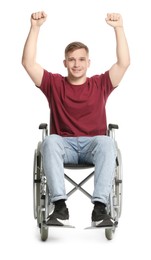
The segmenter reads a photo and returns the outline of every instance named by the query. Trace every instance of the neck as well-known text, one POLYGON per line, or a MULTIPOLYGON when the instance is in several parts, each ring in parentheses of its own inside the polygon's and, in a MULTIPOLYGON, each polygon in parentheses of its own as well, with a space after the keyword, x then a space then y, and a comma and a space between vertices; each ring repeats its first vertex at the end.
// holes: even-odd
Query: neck
POLYGON ((85 76, 81 78, 78 78, 70 77, 69 74, 67 78, 69 83, 73 85, 81 85, 85 83, 87 78, 85 77, 87 76, 85 76))

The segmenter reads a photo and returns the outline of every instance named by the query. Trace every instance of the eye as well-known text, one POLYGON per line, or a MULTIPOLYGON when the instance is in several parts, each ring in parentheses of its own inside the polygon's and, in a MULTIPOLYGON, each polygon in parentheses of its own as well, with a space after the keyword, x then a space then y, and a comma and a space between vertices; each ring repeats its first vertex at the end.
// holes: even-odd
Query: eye
POLYGON ((85 58, 83 57, 79 59, 81 60, 79 61, 85 61, 85 58))
POLYGON ((68 61, 74 61, 74 58, 68 58, 68 61))

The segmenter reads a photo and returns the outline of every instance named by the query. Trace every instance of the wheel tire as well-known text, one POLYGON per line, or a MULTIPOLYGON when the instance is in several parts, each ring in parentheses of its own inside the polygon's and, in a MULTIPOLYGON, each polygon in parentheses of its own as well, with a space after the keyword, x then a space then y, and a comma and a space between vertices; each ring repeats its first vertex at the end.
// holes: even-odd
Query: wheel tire
POLYGON ((33 178, 33 204, 34 218, 37 219, 38 212, 38 208, 40 204, 40 183, 36 182, 38 183, 34 182, 38 179, 40 179, 40 175, 39 164, 40 159, 38 155, 37 157, 37 151, 35 151, 34 160, 33 178))
POLYGON ((40 230, 41 238, 42 241, 46 241, 48 237, 48 227, 42 226, 41 226, 40 230))
MULTIPOLYGON (((122 211, 122 202, 123 188, 123 181, 122 182, 122 183, 119 184, 118 192, 119 204, 120 205, 118 213, 118 218, 120 218, 122 211)), ((117 178, 118 176, 118 179, 123 180, 123 174, 122 165, 122 158, 120 150, 118 148, 118 159, 119 163, 118 174, 117 178)))
POLYGON ((34 157, 34 161, 33 176, 33 206, 34 218, 37 219, 37 218, 38 203, 36 202, 38 202, 37 199, 37 189, 38 183, 35 182, 36 178, 37 164, 37 152, 35 149, 34 157))
POLYGON ((109 229, 105 229, 105 235, 108 240, 112 240, 113 239, 113 235, 115 231, 111 228, 107 228, 109 229))
POLYGON ((37 149, 35 150, 34 157, 33 174, 33 204, 34 218, 38 220, 39 209, 40 203, 40 182, 35 182, 36 180, 40 180, 40 173, 41 163, 41 159, 40 150, 41 142, 39 142, 38 145, 37 149))

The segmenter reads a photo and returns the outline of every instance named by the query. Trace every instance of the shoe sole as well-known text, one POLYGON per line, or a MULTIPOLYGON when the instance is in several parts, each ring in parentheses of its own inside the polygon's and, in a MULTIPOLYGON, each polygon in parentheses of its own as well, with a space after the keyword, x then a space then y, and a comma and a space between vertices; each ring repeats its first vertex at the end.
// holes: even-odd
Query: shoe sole
POLYGON ((92 223, 92 227, 113 227, 114 225, 114 220, 110 219, 105 219, 103 220, 97 221, 93 221, 92 223))
POLYGON ((52 220, 48 219, 46 222, 46 225, 51 226, 66 226, 64 225, 69 226, 70 225, 69 222, 68 218, 67 220, 63 220, 58 218, 55 219, 50 219, 52 220))

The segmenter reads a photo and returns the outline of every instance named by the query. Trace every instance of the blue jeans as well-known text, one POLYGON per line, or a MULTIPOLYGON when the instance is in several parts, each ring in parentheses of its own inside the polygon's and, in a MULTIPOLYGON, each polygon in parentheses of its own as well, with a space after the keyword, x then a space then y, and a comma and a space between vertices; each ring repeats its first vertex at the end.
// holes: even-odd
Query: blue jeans
POLYGON ((81 137, 62 137, 58 135, 53 134, 46 137, 43 142, 41 151, 44 171, 47 178, 48 187, 51 197, 51 203, 61 199, 67 199, 65 187, 64 170, 64 163, 70 163, 74 164, 85 163, 90 163, 94 164, 95 169, 94 174, 94 189, 92 197, 92 203, 99 201, 107 204, 108 200, 112 187, 112 181, 114 176, 116 157, 116 148, 114 140, 108 136, 81 137))

